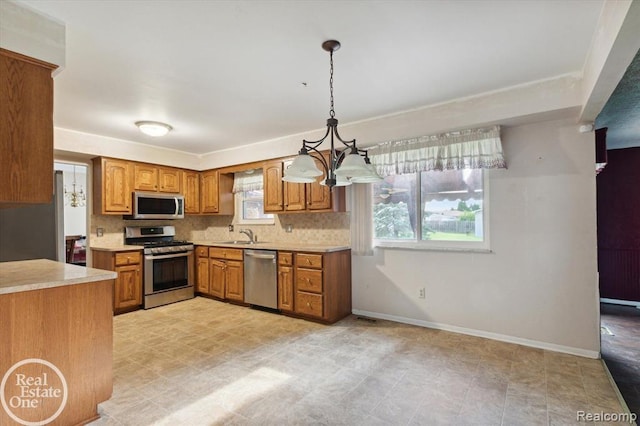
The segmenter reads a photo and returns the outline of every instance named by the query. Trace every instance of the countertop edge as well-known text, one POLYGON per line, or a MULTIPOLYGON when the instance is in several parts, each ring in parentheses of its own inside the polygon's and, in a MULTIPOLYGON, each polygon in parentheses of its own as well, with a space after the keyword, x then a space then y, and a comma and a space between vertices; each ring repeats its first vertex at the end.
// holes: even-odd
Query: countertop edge
POLYGON ((91 246, 87 249, 98 251, 112 252, 131 251, 142 251, 144 247, 133 245, 124 245, 120 246, 91 246))
MULTIPOLYGON (((11 285, 2 285, 0 282, 0 295, 45 289, 110 280, 117 278, 117 273, 113 271, 108 271, 100 269, 89 268, 58 262, 39 259, 32 261, 19 261, 22 262, 39 262, 37 263, 32 263, 34 271, 37 271, 37 267, 46 267, 54 269, 49 275, 63 274, 63 277, 55 276, 48 280, 46 272, 40 274, 41 278, 30 279, 28 282, 11 285), (70 275, 69 279, 65 275, 70 275)), ((8 273, 2 270, 2 263, 0 263, 0 277, 2 281, 11 280, 11 276, 18 273, 8 273)), ((17 262, 2 262, 8 264, 19 263, 17 262)), ((21 278, 24 280, 24 273, 21 278)))
POLYGON ((270 250, 284 251, 307 252, 327 253, 347 250, 351 250, 351 247, 346 245, 327 246, 317 245, 310 245, 308 246, 274 242, 270 242, 251 244, 238 244, 210 241, 194 241, 193 244, 199 246, 220 247, 241 249, 270 250))

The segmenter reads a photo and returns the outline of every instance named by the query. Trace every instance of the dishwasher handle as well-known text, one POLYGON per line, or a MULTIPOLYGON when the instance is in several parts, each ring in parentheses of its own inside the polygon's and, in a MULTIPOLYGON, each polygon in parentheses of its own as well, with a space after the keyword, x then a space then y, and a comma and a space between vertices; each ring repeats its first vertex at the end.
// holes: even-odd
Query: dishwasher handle
POLYGON ((260 254, 247 251, 245 251, 245 255, 249 257, 253 257, 255 258, 262 259, 275 260, 276 256, 275 254, 260 254))

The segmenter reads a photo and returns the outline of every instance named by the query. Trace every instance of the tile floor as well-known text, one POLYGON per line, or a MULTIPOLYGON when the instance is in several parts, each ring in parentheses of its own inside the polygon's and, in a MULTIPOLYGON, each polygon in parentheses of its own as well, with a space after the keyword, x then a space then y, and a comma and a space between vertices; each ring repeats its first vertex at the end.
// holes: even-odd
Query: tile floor
POLYGON ((373 323, 351 316, 331 327, 202 298, 197 298, 168 306, 121 315, 114 318, 114 390, 112 398, 98 406, 103 417, 91 425, 209 425, 218 424, 439 425, 539 425, 593 424, 588 422, 577 422, 576 411, 620 413, 622 408, 599 360, 588 359, 474 337, 378 320, 373 323))

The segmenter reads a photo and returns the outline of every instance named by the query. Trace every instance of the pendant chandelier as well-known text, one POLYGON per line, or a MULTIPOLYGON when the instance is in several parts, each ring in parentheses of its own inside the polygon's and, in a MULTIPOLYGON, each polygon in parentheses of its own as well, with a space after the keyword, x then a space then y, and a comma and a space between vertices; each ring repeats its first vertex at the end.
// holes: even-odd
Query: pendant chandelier
POLYGON ((73 176, 72 191, 68 191, 65 184, 64 193, 65 197, 67 200, 67 204, 73 207, 84 207, 86 203, 86 196, 82 188, 82 185, 79 185, 80 190, 77 190, 76 175, 76 167, 74 164, 73 169, 73 176))
POLYGON ((330 77, 329 81, 330 93, 330 117, 327 121, 327 130, 324 136, 316 141, 303 140, 302 147, 293 162, 285 171, 283 181, 297 183, 315 183, 318 176, 326 176, 321 184, 331 187, 338 186, 346 186, 352 183, 370 183, 382 180, 371 164, 366 150, 356 148, 356 139, 346 141, 341 138, 337 129, 338 121, 335 117, 333 89, 333 52, 337 51, 341 45, 337 40, 329 40, 322 43, 322 48, 330 53, 330 77), (329 159, 325 159, 318 148, 329 136, 330 143, 329 159), (335 146, 335 139, 343 144, 343 148, 335 146), (324 172, 317 167, 315 159, 321 164, 324 172))

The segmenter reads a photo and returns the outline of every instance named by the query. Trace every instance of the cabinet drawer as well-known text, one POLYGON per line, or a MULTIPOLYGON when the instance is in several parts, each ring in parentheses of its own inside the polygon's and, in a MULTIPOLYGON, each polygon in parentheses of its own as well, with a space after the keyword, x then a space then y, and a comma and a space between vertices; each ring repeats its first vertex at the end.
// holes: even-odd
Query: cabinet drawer
POLYGON ((196 256, 199 257, 209 257, 209 248, 207 247, 199 246, 195 248, 196 254, 196 256))
POLYGON ((287 266, 291 266, 293 264, 292 253, 290 252, 278 252, 278 261, 279 265, 287 266))
POLYGON ((137 252, 117 252, 115 255, 115 265, 118 266, 137 264, 141 263, 141 253, 136 251, 137 252))
POLYGON ((322 295, 315 294, 297 291, 296 293, 295 310, 298 313, 322 318, 323 314, 323 299, 322 295))
POLYGON ((322 293, 322 270, 308 270, 310 269, 297 268, 295 272, 297 286, 297 290, 304 291, 319 293, 322 293))
POLYGON ((322 255, 318 254, 296 253, 296 266, 300 267, 309 268, 313 268, 322 269, 322 255))
POLYGON ((218 247, 209 247, 209 257, 214 258, 226 259, 235 260, 243 260, 243 249, 237 249, 218 247))

